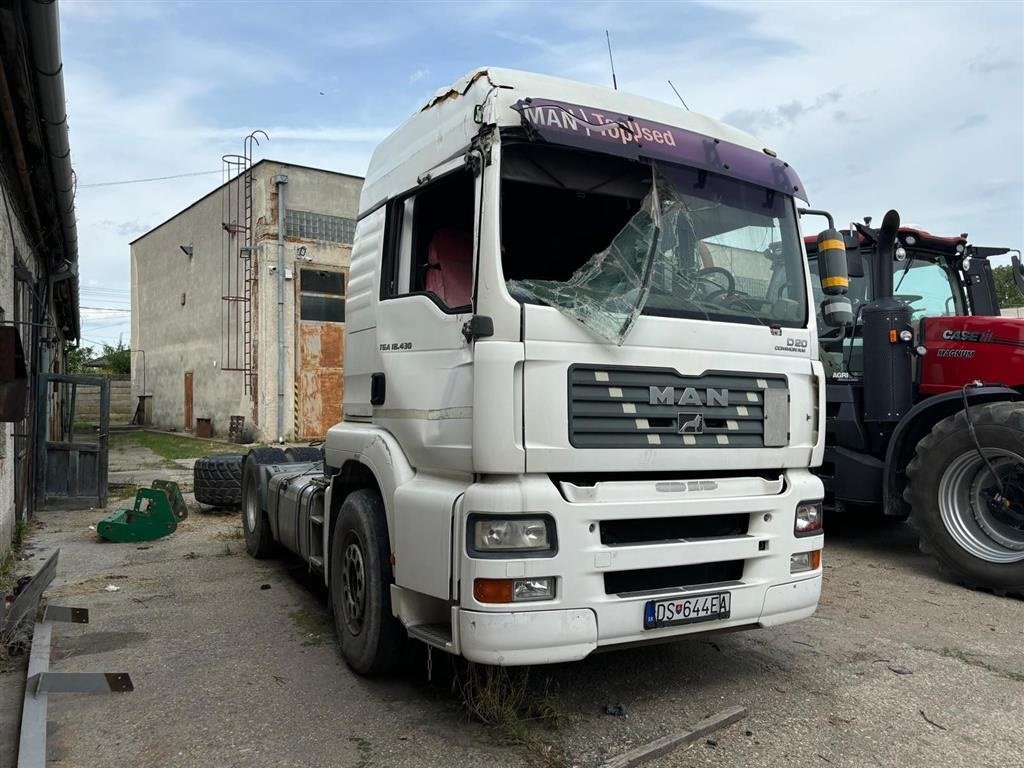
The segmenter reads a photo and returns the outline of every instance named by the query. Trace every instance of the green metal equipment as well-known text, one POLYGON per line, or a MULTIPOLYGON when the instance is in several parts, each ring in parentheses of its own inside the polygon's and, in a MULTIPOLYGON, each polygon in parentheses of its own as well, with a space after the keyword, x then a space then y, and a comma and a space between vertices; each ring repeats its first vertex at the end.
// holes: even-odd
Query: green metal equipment
POLYGON ((151 488, 142 488, 137 491, 134 508, 118 510, 97 524, 97 533, 105 539, 116 542, 131 542, 155 540, 171 534, 176 530, 178 523, 186 519, 188 515, 187 508, 177 483, 164 480, 154 480, 151 488))

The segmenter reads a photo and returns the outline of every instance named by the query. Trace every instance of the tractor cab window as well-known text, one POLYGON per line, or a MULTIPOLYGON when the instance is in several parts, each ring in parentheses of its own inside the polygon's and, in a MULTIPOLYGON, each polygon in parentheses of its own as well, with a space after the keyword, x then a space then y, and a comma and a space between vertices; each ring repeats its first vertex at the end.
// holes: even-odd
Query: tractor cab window
POLYGON ((954 290, 953 283, 947 267, 941 263, 927 259, 913 258, 909 262, 897 263, 894 268, 894 297, 908 304, 911 309, 913 323, 924 317, 952 316, 963 313, 963 300, 959 290, 954 290))

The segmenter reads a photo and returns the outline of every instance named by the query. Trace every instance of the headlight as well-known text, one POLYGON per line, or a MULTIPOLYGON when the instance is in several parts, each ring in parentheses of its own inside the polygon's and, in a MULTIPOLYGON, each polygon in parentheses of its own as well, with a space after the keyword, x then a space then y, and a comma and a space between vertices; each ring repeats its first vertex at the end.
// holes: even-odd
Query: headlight
POLYGON ((822 512, 822 501, 808 501, 797 504, 795 518, 794 533, 797 537, 815 535, 822 533, 823 527, 822 512))
POLYGON ((555 547, 554 522, 550 517, 488 517, 471 515, 469 519, 469 539, 471 551, 477 553, 541 553, 553 551, 555 547))

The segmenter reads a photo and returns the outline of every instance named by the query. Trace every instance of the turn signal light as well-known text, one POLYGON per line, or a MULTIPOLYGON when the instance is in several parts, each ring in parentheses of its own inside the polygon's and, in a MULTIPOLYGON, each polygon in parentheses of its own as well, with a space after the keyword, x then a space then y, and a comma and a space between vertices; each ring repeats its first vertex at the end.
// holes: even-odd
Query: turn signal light
POLYGON ((474 598, 481 603, 505 603, 538 601, 555 599, 555 577, 550 577, 536 578, 496 579, 478 578, 474 580, 474 598))
POLYGON ((496 579, 476 578, 474 582, 474 598, 481 603, 512 603, 514 598, 513 579, 496 579))
POLYGON ((889 339, 890 343, 897 343, 898 339, 898 332, 894 329, 890 329, 889 334, 889 339))

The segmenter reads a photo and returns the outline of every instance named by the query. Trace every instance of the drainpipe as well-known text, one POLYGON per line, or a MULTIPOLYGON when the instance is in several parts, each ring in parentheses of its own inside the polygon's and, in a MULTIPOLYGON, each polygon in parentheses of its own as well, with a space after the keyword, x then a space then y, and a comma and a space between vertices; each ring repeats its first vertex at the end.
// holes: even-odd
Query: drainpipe
POLYGON ((278 314, 277 326, 278 344, 277 409, 277 438, 279 443, 284 443, 285 377, 285 331, 284 324, 285 296, 285 201, 285 185, 289 181, 286 174, 277 174, 273 178, 278 194, 277 260, 277 292, 278 314))
POLYGON ((56 194, 57 208, 62 232, 66 269, 58 267, 59 279, 73 278, 69 291, 73 303, 69 335, 77 340, 80 332, 78 269, 78 241, 74 202, 75 184, 71 161, 60 45, 59 9, 56 0, 33 0, 25 4, 27 27, 39 99, 39 110, 43 123, 52 180, 56 194))

